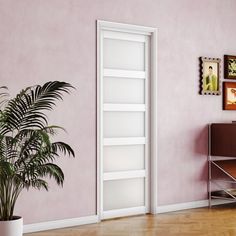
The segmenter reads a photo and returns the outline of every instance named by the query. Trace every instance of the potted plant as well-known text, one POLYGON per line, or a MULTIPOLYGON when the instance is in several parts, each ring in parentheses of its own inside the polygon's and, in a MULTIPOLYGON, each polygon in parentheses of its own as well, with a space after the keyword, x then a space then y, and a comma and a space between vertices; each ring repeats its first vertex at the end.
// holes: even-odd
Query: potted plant
POLYGON ((14 208, 18 197, 24 188, 28 189, 32 187, 38 189, 48 189, 47 177, 55 179, 58 185, 62 185, 64 180, 64 174, 60 167, 53 162, 62 154, 74 155, 74 151, 69 145, 63 142, 53 142, 52 138, 61 127, 48 124, 48 120, 45 112, 52 110, 57 100, 62 100, 63 93, 69 93, 72 87, 69 83, 56 81, 46 82, 43 86, 37 85, 24 89, 12 99, 6 99, 6 87, 1 87, 0 94, 0 236, 22 236, 23 221, 22 218, 14 215, 14 208))

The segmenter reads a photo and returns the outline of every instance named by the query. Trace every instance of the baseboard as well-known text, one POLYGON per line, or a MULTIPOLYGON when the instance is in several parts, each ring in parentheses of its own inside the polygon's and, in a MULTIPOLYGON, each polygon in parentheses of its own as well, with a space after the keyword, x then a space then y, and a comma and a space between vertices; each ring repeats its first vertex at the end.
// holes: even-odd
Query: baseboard
POLYGON ((95 223, 99 222, 98 215, 91 215, 93 216, 88 216, 76 218, 60 220, 45 222, 24 225, 23 232, 26 233, 30 233, 34 232, 43 231, 49 230, 76 226, 95 223))
MULTIPOLYGON (((31 233, 41 231, 51 230, 56 229, 70 227, 83 225, 87 224, 98 223, 99 219, 98 215, 91 215, 93 216, 88 216, 76 218, 60 220, 44 222, 37 223, 24 225, 24 229, 23 232, 26 233, 31 233)), ((156 209, 156 213, 164 213, 177 211, 189 209, 199 208, 208 206, 208 200, 201 200, 203 201, 198 201, 183 203, 160 206, 159 205, 156 209)), ((222 200, 212 200, 212 206, 222 204, 232 203, 232 201, 222 200)))
POLYGON ((163 213, 176 211, 189 209, 196 208, 204 207, 208 206, 208 200, 201 200, 203 201, 198 201, 183 203, 167 205, 162 206, 158 206, 156 210, 156 213, 163 213))
MULTIPOLYGON (((157 215, 159 213, 164 213, 177 211, 191 209, 204 207, 208 207, 209 205, 209 201, 207 200, 202 200, 200 201, 196 201, 184 203, 175 204, 160 206, 157 207, 156 211, 157 215)), ((222 200, 212 200, 212 206, 223 204, 233 203, 231 202, 233 201, 222 200)))

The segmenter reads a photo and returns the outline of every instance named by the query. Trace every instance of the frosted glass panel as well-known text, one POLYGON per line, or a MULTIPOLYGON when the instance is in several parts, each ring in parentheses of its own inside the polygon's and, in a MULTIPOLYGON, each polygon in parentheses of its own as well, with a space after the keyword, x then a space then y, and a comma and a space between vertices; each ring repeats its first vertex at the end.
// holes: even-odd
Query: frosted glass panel
POLYGON ((104 49, 103 53, 104 57, 104 68, 116 69, 137 70, 144 70, 145 47, 144 43, 131 41, 112 39, 104 39, 104 49))
POLYGON ((104 117, 103 115, 104 123, 104 136, 105 138, 114 137, 144 137, 145 131, 144 126, 145 128, 144 117, 145 112, 104 112, 104 117))
POLYGON ((140 104, 145 102, 145 80, 141 79, 120 78, 105 77, 104 80, 104 103, 131 103, 140 104))
POLYGON ((125 208, 133 207, 144 206, 145 202, 145 199, 144 194, 145 196, 144 179, 142 178, 138 178, 136 179, 125 179, 121 180, 105 181, 104 184, 104 195, 103 193, 104 201, 104 210, 109 210, 125 208))
POLYGON ((139 170, 144 169, 145 165, 145 158, 144 160, 145 154, 144 145, 128 145, 126 146, 105 146, 103 150, 103 158, 104 162, 103 169, 104 167, 104 172, 123 171, 134 170, 139 170))

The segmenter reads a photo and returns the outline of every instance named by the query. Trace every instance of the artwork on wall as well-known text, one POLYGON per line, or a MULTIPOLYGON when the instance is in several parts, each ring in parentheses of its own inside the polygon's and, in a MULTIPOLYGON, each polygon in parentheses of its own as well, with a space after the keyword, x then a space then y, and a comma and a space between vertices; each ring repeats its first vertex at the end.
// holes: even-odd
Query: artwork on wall
POLYGON ((224 55, 224 77, 227 79, 236 79, 236 56, 228 55, 224 55))
POLYGON ((223 109, 226 110, 236 110, 236 82, 224 82, 223 85, 223 109))
POLYGON ((219 95, 221 94, 220 89, 220 63, 221 59, 220 58, 216 58, 200 57, 201 83, 200 89, 200 93, 204 95, 219 95))

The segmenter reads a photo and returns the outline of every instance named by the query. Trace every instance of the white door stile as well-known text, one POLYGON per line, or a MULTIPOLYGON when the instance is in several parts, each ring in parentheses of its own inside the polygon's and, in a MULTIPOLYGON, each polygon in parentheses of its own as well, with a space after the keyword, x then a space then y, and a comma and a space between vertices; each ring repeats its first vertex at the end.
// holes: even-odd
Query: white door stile
POLYGON ((145 198, 146 213, 150 212, 150 202, 151 198, 150 193, 150 167, 150 153, 149 149, 150 145, 150 133, 149 131, 151 127, 150 126, 150 86, 149 82, 150 78, 149 73, 150 62, 149 58, 150 54, 150 46, 149 42, 150 38, 149 36, 145 36, 145 72, 146 76, 145 81, 145 102, 146 106, 145 117, 145 125, 146 129, 145 130, 146 144, 148 144, 149 145, 145 145, 145 167, 147 175, 145 178, 145 188, 146 196, 149 196, 145 198))
POLYGON ((96 52, 97 60, 96 70, 97 76, 96 96, 97 94, 96 110, 97 114, 96 119, 96 137, 97 135, 96 144, 96 156, 97 154, 96 163, 96 211, 98 218, 98 222, 102 221, 101 220, 101 208, 102 210, 101 201, 101 188, 102 190, 101 181, 101 167, 102 169, 101 162, 101 148, 99 147, 103 146, 102 140, 101 125, 102 125, 101 118, 101 108, 100 110, 101 102, 101 92, 102 94, 101 81, 102 75, 101 71, 103 67, 102 65, 101 56, 103 50, 102 49, 102 43, 101 36, 102 32, 100 23, 97 20, 97 26, 96 31, 97 37, 96 44, 97 48, 96 52))
MULTIPOLYGON (((152 211, 154 214, 153 208, 156 209, 156 198, 154 201, 149 193, 155 194, 156 187, 150 186, 150 179, 153 179, 153 172, 150 176, 150 170, 157 172, 156 169, 150 169, 150 163, 153 164, 153 156, 157 152, 153 147, 149 148, 154 133, 149 131, 151 125, 156 125, 156 122, 150 118, 150 104, 153 110, 153 105, 150 101, 150 93, 149 88, 151 84, 149 83, 150 77, 150 73, 149 66, 151 62, 149 57, 150 43, 150 36, 156 33, 155 29, 147 27, 133 26, 133 30, 129 29, 129 25, 99 21, 97 31, 98 39, 97 44, 99 48, 98 53, 98 68, 97 72, 98 78, 98 82, 97 93, 98 97, 97 112, 98 116, 97 120, 98 128, 97 126, 98 138, 97 143, 98 147, 97 156, 98 154, 97 166, 98 170, 97 177, 97 211, 100 219, 104 219, 139 214, 150 212, 150 206, 152 211), (103 63, 103 38, 126 40, 133 42, 143 42, 145 46, 145 67, 144 71, 104 68, 103 63), (103 182, 108 181, 126 179, 134 179, 137 178, 143 178, 144 180, 145 195, 144 199, 145 203, 144 206, 131 207, 118 209, 104 210, 103 199, 103 182), (108 172, 103 172, 103 147, 110 146, 124 146, 127 145, 145 145, 145 170, 136 170, 108 172), (134 104, 104 103, 103 96, 103 78, 108 77, 111 77, 133 79, 144 79, 145 91, 145 100, 144 104, 134 104), (104 112, 144 112, 145 122, 145 132, 144 137, 108 137, 104 138, 103 133, 103 116, 104 112), (126 33, 131 33, 131 35, 125 34, 126 33), (118 27, 114 29, 117 25, 118 27)), ((151 182, 152 186, 155 182, 151 182)))
POLYGON ((150 197, 151 195, 150 204, 150 212, 153 214, 157 214, 158 201, 158 197, 157 174, 158 164, 157 160, 158 152, 157 146, 158 148, 157 140, 158 142, 158 133, 157 129, 158 119, 157 96, 158 81, 157 78, 157 62, 158 64, 157 57, 157 29, 155 28, 151 31, 152 33, 150 40, 151 55, 150 58, 150 93, 150 119, 151 117, 150 126, 151 126, 150 133, 150 168, 150 176, 151 182, 150 197))
POLYGON ((99 56, 100 54, 99 66, 98 70, 99 76, 99 85, 97 89, 97 92, 99 96, 99 102, 97 105, 97 111, 99 115, 98 120, 98 126, 97 128, 99 137, 99 141, 98 145, 99 149, 99 154, 98 152, 99 158, 96 164, 99 166, 98 173, 99 182, 97 184, 97 188, 100 188, 97 192, 97 204, 99 219, 100 220, 102 219, 103 199, 103 195, 102 191, 103 187, 103 181, 101 181, 103 178, 103 148, 104 144, 103 133, 103 112, 102 108, 103 100, 103 81, 104 71, 103 60, 100 59, 103 58, 103 40, 102 42, 103 35, 103 31, 98 26, 99 34, 98 40, 99 48, 99 56))

